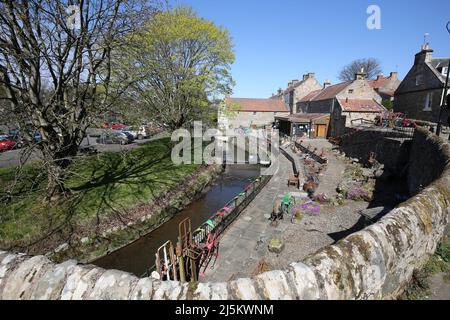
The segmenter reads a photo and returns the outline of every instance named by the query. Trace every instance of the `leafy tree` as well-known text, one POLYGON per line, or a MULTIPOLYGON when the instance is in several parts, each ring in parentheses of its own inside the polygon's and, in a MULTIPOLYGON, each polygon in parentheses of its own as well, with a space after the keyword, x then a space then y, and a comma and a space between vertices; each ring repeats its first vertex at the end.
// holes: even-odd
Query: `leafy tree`
POLYGON ((361 69, 363 69, 367 79, 373 79, 382 72, 381 66, 379 60, 374 58, 363 58, 365 59, 360 59, 352 61, 351 63, 343 67, 339 74, 338 78, 342 81, 349 81, 354 80, 355 74, 361 72, 361 69))
POLYGON ((127 38, 127 50, 115 58, 115 65, 118 72, 117 77, 126 78, 133 82, 128 94, 139 106, 149 112, 155 121, 166 124, 171 130, 183 127, 187 127, 195 120, 201 120, 202 116, 211 112, 211 98, 221 94, 230 94, 233 83, 230 73, 230 66, 234 60, 231 38, 227 30, 218 27, 212 22, 199 17, 190 7, 179 7, 169 11, 157 13, 152 20, 146 22, 144 27, 127 38))
POLYGON ((46 197, 47 202, 56 200, 67 191, 65 185, 67 170, 78 150, 79 146, 92 119, 103 113, 120 93, 119 87, 110 87, 112 54, 120 45, 120 39, 128 33, 143 20, 142 16, 146 16, 154 10, 150 5, 138 0, 105 0, 101 1, 67 0, 7 0, 0 2, 0 84, 6 88, 6 95, 0 97, 9 106, 10 122, 18 124, 21 129, 21 133, 29 142, 33 141, 32 132, 37 131, 42 135, 42 141, 37 145, 43 156, 48 178, 46 197))

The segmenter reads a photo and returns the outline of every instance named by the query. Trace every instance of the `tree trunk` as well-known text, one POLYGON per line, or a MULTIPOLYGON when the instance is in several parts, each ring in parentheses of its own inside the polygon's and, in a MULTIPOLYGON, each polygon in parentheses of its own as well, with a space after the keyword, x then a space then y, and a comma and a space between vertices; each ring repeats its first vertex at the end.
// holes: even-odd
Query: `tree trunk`
POLYGON ((47 171, 48 176, 47 181, 46 195, 44 201, 47 202, 53 202, 58 200, 62 198, 66 194, 66 190, 64 185, 67 176, 66 171, 64 166, 59 165, 56 163, 48 166, 47 171))
MULTIPOLYGON (((78 145, 76 144, 72 144, 70 145, 66 145, 59 150, 64 150, 64 152, 58 152, 54 153, 50 152, 44 152, 44 157, 47 164, 47 180, 46 195, 44 201, 47 202, 54 202, 59 200, 66 195, 70 191, 65 188, 65 184, 66 180, 69 176, 68 168, 72 162, 73 157, 77 155, 78 145)), ((47 151, 51 148, 46 148, 47 151)))

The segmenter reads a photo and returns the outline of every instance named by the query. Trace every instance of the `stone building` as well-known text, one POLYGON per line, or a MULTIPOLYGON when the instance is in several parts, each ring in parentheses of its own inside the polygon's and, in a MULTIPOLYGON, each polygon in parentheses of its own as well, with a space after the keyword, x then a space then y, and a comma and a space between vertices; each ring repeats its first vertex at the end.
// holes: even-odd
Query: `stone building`
POLYGON ((295 107, 300 100, 312 91, 322 88, 321 84, 317 80, 315 77, 315 73, 308 73, 303 75, 303 80, 293 80, 289 81, 288 86, 286 90, 278 90, 277 94, 273 95, 270 99, 282 99, 285 103, 288 108, 290 113, 296 113, 295 107))
POLYGON ((275 119, 277 123, 277 126, 281 135, 294 136, 305 138, 326 138, 330 120, 330 114, 310 113, 311 114, 303 113, 299 113, 286 116, 276 116, 275 119))
POLYGON ((376 116, 386 110, 381 104, 382 98, 378 92, 371 86, 370 81, 365 79, 365 73, 362 71, 356 74, 354 80, 332 85, 327 81, 321 90, 317 90, 310 93, 300 100, 297 104, 297 112, 302 113, 325 113, 331 115, 330 124, 328 131, 329 135, 337 135, 342 133, 345 128, 366 121, 374 121, 376 116))
POLYGON ((218 126, 220 130, 232 130, 238 128, 258 128, 271 126, 274 122, 277 115, 288 115, 289 112, 282 100, 276 99, 262 99, 240 98, 225 98, 224 103, 219 109, 218 120, 218 126))
MULTIPOLYGON (((394 111, 404 113, 408 118, 426 121, 434 122, 438 121, 443 91, 449 67, 449 58, 433 58, 433 51, 428 44, 422 46, 421 51, 416 54, 413 65, 395 92, 394 107, 394 111)), ((444 109, 441 118, 444 123, 449 115, 449 111, 444 109)))
POLYGON ((383 101, 386 100, 394 101, 394 94, 401 82, 398 78, 397 72, 391 72, 388 77, 383 76, 383 74, 378 75, 376 79, 368 81, 369 85, 377 91, 377 93, 381 96, 383 101))

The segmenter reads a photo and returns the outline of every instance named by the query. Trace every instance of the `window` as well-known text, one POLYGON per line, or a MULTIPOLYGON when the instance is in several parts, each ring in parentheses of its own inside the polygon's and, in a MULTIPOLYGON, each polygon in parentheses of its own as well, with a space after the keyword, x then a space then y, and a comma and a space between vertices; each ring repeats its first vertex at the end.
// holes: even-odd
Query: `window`
POLYGON ((354 90, 353 89, 349 89, 348 92, 350 94, 352 94, 354 90))
POLYGON ((256 115, 256 112, 253 112, 253 115, 256 115))
POLYGON ((418 86, 422 84, 422 75, 417 75, 415 79, 415 85, 418 86))
POLYGON ((447 76, 448 71, 448 67, 443 67, 442 70, 442 75, 447 76))
POLYGON ((425 100, 425 103, 423 111, 432 111, 432 93, 427 93, 425 100))
POLYGON ((274 115, 277 115, 277 112, 274 112, 274 115))

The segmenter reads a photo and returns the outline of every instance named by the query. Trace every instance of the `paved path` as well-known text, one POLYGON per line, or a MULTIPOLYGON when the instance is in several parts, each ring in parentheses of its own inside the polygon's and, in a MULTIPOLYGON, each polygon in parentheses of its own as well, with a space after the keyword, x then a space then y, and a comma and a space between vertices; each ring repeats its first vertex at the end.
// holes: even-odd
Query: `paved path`
MULTIPOLYGON (((220 282, 235 278, 245 277, 253 274, 257 268, 259 263, 263 261, 267 263, 270 269, 278 269, 287 267, 291 262, 301 260, 307 255, 313 253, 323 247, 333 243, 338 239, 346 236, 348 232, 354 232, 359 226, 360 215, 356 212, 367 207, 367 202, 350 202, 345 205, 337 207, 327 206, 322 206, 319 213, 311 215, 305 215, 298 223, 291 223, 289 215, 279 222, 278 227, 272 227, 267 217, 272 212, 273 202, 280 195, 290 192, 299 192, 297 188, 287 186, 288 176, 293 174, 292 165, 284 156, 280 154, 280 167, 266 186, 256 197, 227 230, 220 240, 219 256, 213 269, 209 266, 204 276, 200 277, 200 281, 209 281, 220 282), (281 254, 270 253, 267 248, 268 242, 273 238, 281 238, 285 243, 285 248, 281 254)), ((334 189, 340 180, 340 175, 330 175, 330 185, 334 184, 334 189)))
POLYGON ((298 192, 296 188, 287 186, 287 180, 290 175, 293 175, 292 163, 280 153, 278 170, 264 188, 247 207, 227 230, 220 240, 220 245, 219 258, 216 262, 214 269, 208 268, 205 276, 200 279, 202 281, 225 281, 239 270, 244 274, 248 274, 261 257, 259 253, 254 250, 255 246, 260 238, 266 239, 282 233, 286 230, 286 225, 280 223, 277 228, 271 227, 266 215, 271 213, 274 201, 278 195, 282 195, 289 191, 298 192))
POLYGON ((346 165, 344 161, 335 157, 331 152, 332 144, 328 141, 324 139, 310 139, 303 141, 303 145, 306 146, 310 145, 312 148, 316 148, 320 151, 323 149, 325 152, 325 156, 328 160, 328 165, 326 169, 320 175, 320 183, 316 192, 316 194, 324 193, 329 198, 334 197, 337 193, 336 189, 337 185, 336 182, 340 180, 344 172, 346 165))

